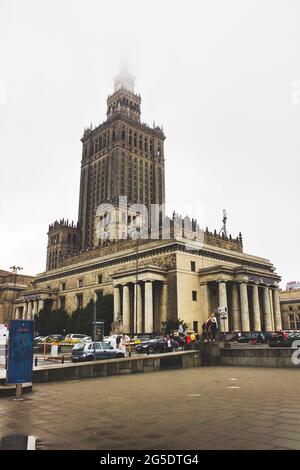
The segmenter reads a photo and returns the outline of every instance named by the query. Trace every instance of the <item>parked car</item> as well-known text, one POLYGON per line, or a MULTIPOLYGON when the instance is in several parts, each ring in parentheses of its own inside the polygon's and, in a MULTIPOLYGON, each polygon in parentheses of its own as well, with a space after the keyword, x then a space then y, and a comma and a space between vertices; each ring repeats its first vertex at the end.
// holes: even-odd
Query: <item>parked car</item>
POLYGON ((265 343, 267 342, 266 338, 265 333, 259 332, 253 332, 249 333, 241 333, 240 335, 236 334, 228 340, 231 342, 237 342, 241 344, 245 343, 254 344, 260 344, 265 343))
POLYGON ((49 335, 43 338, 42 342, 46 341, 47 342, 59 342, 63 340, 64 340, 64 336, 59 334, 51 334, 53 335, 49 335))
POLYGON ((34 340, 36 343, 40 343, 45 341, 46 336, 38 336, 34 338, 34 340))
POLYGON ((127 356, 124 350, 115 349, 110 345, 106 342, 101 342, 95 342, 79 343, 74 346, 72 350, 71 358, 72 362, 87 361, 91 361, 95 359, 97 360, 102 359, 121 358, 127 356))
POLYGON ((135 349, 137 353, 147 353, 152 354, 156 352, 160 353, 165 352, 166 352, 166 341, 164 337, 157 337, 155 338, 150 340, 136 345, 135 349))
MULTIPOLYGON (((109 344, 114 348, 116 348, 116 338, 119 336, 123 336, 120 334, 114 334, 110 336, 108 336, 103 338, 103 341, 109 344)), ((125 335, 125 337, 126 343, 130 344, 130 340, 129 336, 125 335)))
POLYGON ((300 334, 298 333, 297 333, 280 332, 272 337, 268 343, 270 347, 291 347, 294 341, 299 340, 300 340, 300 334))
POLYGON ((74 344, 86 341, 92 341, 92 339, 90 336, 83 334, 69 334, 64 338, 64 342, 70 344, 74 344))
POLYGON ((145 335, 130 339, 130 345, 133 346, 150 341, 152 339, 154 339, 149 335, 145 335))

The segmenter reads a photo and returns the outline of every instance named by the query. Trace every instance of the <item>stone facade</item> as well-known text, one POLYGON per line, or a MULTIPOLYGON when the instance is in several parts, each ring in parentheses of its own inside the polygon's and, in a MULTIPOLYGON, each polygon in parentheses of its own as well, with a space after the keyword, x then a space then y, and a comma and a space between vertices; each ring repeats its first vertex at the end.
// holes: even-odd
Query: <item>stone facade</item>
POLYGON ((15 274, 11 272, 0 270, 0 324, 6 323, 12 318, 13 312, 13 308, 14 300, 19 296, 21 292, 27 289, 34 279, 34 277, 30 276, 15 274))
POLYGON ((280 301, 282 316, 283 328, 289 330, 300 330, 300 289, 296 289, 294 290, 280 291, 280 301))
MULTIPOLYGON (((196 220, 174 214, 171 219, 161 214, 161 222, 155 235, 150 237, 148 230, 135 241, 129 238, 114 240, 96 240, 95 233, 98 205, 104 203, 117 204, 119 196, 128 196, 128 204, 143 203, 149 210, 152 203, 161 205, 165 202, 164 143, 165 137, 161 127, 150 127, 140 122, 140 96, 134 93, 133 78, 128 74, 123 73, 115 80, 115 92, 107 99, 107 120, 95 129, 86 129, 82 140, 83 146, 79 203, 79 222, 75 225, 62 220, 49 226, 46 271, 36 277, 34 288, 26 291, 19 297, 15 314, 17 318, 32 318, 46 303, 53 308, 63 308, 69 313, 86 304, 99 293, 114 295, 114 320, 127 334, 160 333, 162 322, 168 319, 181 319, 188 323, 190 329, 200 332, 202 324, 217 307, 227 308, 229 318, 220 324, 222 331, 281 330, 281 323, 278 292, 279 277, 268 260, 243 253, 242 236, 232 237, 224 231, 220 234, 199 228, 196 220)), ((122 226, 124 217, 119 213, 118 224, 122 226)))

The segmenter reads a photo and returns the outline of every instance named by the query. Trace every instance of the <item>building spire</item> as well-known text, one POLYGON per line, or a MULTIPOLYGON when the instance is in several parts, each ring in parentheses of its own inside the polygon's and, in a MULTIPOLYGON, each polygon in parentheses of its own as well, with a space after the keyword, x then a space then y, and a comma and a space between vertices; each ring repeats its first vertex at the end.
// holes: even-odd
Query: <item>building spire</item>
POLYGON ((134 93, 134 89, 135 77, 133 77, 130 73, 128 69, 127 63, 124 62, 121 68, 120 72, 114 79, 114 90, 117 91, 122 88, 131 92, 134 93))

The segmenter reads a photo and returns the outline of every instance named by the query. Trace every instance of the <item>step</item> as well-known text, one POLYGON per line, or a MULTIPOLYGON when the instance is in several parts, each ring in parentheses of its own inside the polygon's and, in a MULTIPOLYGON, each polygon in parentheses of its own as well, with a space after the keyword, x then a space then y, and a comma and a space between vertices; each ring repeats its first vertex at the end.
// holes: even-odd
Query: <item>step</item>
MULTIPOLYGON (((1 384, 0 387, 0 398, 2 397, 6 397, 15 396, 16 394, 16 384, 6 385, 1 384)), ((23 384, 22 385, 22 394, 32 392, 32 383, 25 383, 23 384)))

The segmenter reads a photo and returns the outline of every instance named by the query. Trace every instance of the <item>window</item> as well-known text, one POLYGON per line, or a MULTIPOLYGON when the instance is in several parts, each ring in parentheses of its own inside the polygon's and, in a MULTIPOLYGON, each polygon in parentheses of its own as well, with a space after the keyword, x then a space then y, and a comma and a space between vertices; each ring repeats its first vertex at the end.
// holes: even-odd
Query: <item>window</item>
POLYGON ((191 271, 194 272, 196 271, 196 265, 195 261, 191 261, 191 271))
POLYGON ((78 282, 78 286, 79 288, 83 287, 83 279, 79 279, 78 282))
POLYGON ((197 301, 197 291, 192 291, 192 299, 193 301, 197 301))
POLYGON ((65 296, 61 296, 60 299, 60 308, 63 310, 65 310, 65 296))
POLYGON ((296 314, 298 315, 295 315, 296 323, 296 329, 299 330, 300 328, 300 315, 296 314))
POLYGON ((98 275, 98 284, 102 284, 103 282, 103 275, 101 274, 102 275, 98 275))
POLYGON ((295 329, 295 320, 294 315, 289 315, 289 328, 293 330, 295 329))
POLYGON ((61 284, 61 289, 63 292, 66 288, 66 284, 67 283, 63 282, 61 284))
POLYGON ((78 294, 76 295, 77 299, 77 308, 83 308, 83 294, 78 294))
POLYGON ((289 311, 293 311, 293 307, 291 306, 289 306, 289 311))
POLYGON ((193 329, 196 334, 198 331, 198 321, 194 321, 193 324, 193 329))

